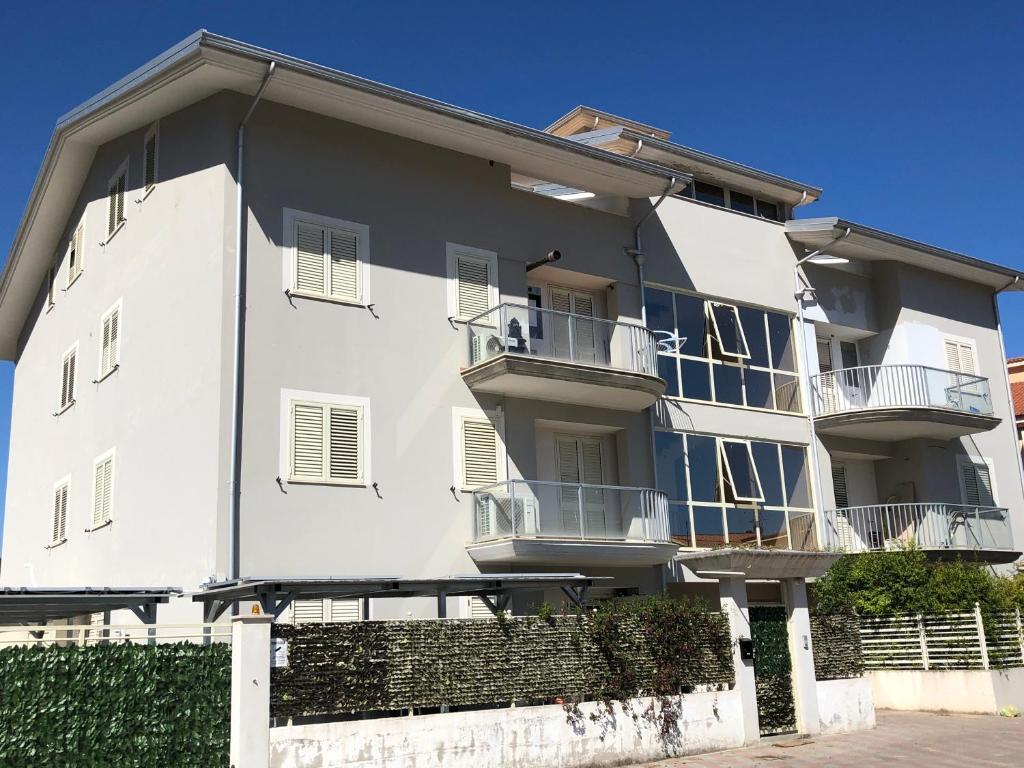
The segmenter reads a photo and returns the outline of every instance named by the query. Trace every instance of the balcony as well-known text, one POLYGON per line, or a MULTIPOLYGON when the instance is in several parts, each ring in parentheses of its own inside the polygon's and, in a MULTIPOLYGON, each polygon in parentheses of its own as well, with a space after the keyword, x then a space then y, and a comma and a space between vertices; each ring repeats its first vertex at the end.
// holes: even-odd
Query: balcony
POLYGON ((466 549, 477 563, 617 565, 649 565, 666 563, 678 552, 678 545, 672 542, 669 532, 667 496, 653 489, 521 480, 512 480, 477 490, 473 493, 474 525, 473 541, 466 549))
POLYGON ((822 540, 825 549, 855 553, 874 551, 891 551, 915 547, 941 560, 962 557, 996 563, 1014 562, 1020 553, 1014 550, 1008 512, 1005 508, 972 506, 939 502, 877 505, 836 509, 825 512, 822 540))
POLYGON ((653 333, 642 326, 515 304, 501 304, 467 322, 469 365, 461 374, 472 391, 518 397, 635 411, 649 407, 665 392, 666 382, 656 374, 656 341, 653 333))
POLYGON ((895 441, 913 438, 949 439, 990 430, 1001 421, 993 413, 989 383, 984 377, 917 365, 876 365, 835 370, 812 377, 811 384, 816 430, 822 434, 886 441, 895 441))

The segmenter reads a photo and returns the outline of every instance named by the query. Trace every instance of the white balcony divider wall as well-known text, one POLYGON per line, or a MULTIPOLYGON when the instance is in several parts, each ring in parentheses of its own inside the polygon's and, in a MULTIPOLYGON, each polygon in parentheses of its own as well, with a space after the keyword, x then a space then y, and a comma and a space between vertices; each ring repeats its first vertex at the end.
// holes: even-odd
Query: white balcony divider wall
POLYGON ((873 408, 899 408, 918 407, 947 409, 972 414, 989 416, 993 414, 989 381, 984 377, 920 365, 874 365, 834 370, 810 377, 815 416, 821 416, 873 408))
POLYGON ((823 516, 822 544, 827 549, 849 552, 897 550, 912 547, 931 550, 1013 550, 1013 541, 1007 508, 944 503, 924 503, 881 504, 828 510, 823 516))

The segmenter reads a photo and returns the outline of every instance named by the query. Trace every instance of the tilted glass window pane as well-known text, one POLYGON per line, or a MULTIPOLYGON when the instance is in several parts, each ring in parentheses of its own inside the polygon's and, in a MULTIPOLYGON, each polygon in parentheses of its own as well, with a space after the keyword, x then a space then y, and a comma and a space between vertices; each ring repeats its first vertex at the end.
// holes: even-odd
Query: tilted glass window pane
POLYGON ((767 337, 765 322, 766 311, 740 306, 739 311, 740 319, 742 323, 750 357, 749 361, 752 365, 769 367, 769 361, 767 337))
POLYGON ((732 356, 748 357, 749 355, 744 332, 737 308, 732 305, 709 302, 713 320, 713 328, 719 344, 720 351, 724 354, 732 356))
POLYGON ((789 316, 776 313, 767 312, 772 355, 772 367, 784 370, 795 371, 795 361, 794 346, 792 336, 792 322, 789 316))
POLYGON ((805 449, 792 446, 781 446, 787 503, 791 507, 811 507, 808 485, 807 458, 805 449))
POLYGON ((719 403, 743 405, 741 374, 740 368, 732 365, 721 364, 713 366, 715 386, 715 401, 719 403))
POLYGON ((674 332, 675 328, 672 305, 673 297, 671 293, 657 289, 645 288, 645 295, 647 314, 647 327, 652 330, 674 332))
POLYGON ((686 500, 687 496, 683 449, 683 436, 678 433, 659 431, 655 433, 655 442, 658 488, 666 493, 670 499, 686 500))
POLYGON ((679 397, 679 386, 677 370, 678 357, 661 354, 658 354, 657 358, 658 368, 658 375, 667 382, 665 396, 675 397, 679 397))
POLYGON ((681 359, 683 397, 698 400, 711 401, 710 370, 710 363, 685 359, 681 359))
POLYGON ((755 208, 753 196, 731 190, 730 193, 730 209, 749 214, 755 214, 755 208))
POLYGON ((695 542, 696 547, 712 547, 724 545, 725 541, 722 509, 718 507, 706 507, 694 506, 692 511, 695 542))
POLYGON ((695 296, 684 294, 675 294, 675 300, 678 335, 687 339, 686 343, 679 349, 681 354, 700 357, 705 356, 705 344, 707 333, 707 318, 704 300, 695 296))
POLYGON ((710 436, 692 435, 687 435, 686 443, 687 451, 687 463, 690 474, 691 496, 692 500, 713 502, 719 500, 718 451, 715 438, 710 436))
POLYGON ((725 199, 724 188, 701 181, 695 181, 695 198, 700 201, 724 207, 725 203, 725 199))
POLYGON ((725 475, 727 481, 731 479, 731 486, 736 500, 763 500, 763 494, 753 462, 750 447, 746 442, 723 440, 721 444, 724 458, 727 463, 727 471, 725 475))
POLYGON ((766 505, 781 506, 785 503, 779 462, 778 443, 751 442, 751 446, 766 505))

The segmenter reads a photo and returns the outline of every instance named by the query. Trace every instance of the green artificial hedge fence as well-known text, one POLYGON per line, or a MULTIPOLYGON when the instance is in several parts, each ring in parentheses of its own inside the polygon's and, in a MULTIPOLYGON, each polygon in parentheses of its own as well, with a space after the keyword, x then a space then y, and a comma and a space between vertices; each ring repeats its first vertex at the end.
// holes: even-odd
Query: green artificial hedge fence
POLYGON ((821 680, 843 679, 861 677, 864 671, 859 619, 855 614, 849 613, 825 615, 811 614, 811 633, 816 679, 821 680))
POLYGON ((652 638, 665 642, 664 623, 627 611, 593 617, 584 615, 481 620, 430 620, 344 623, 317 625, 273 625, 273 635, 287 640, 288 666, 271 670, 271 716, 283 717, 462 706, 470 707, 562 699, 567 702, 598 698, 621 698, 639 693, 667 694, 701 685, 726 685, 734 681, 728 624, 723 614, 691 611, 687 621, 676 621, 675 640, 683 639, 691 653, 672 669, 660 661, 652 638))
POLYGON ((200 645, 179 643, 150 646, 115 644, 80 647, 12 647, 0 649, 0 765, 5 767, 60 768, 210 768, 227 765, 229 757, 231 649, 227 644, 200 645))

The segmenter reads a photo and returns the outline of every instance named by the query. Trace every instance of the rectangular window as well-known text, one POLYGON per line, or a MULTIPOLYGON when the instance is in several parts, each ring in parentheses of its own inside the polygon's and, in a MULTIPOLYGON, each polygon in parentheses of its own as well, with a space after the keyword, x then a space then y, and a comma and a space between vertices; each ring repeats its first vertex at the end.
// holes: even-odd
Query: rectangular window
POLYGON ((779 208, 776 203, 762 200, 757 200, 757 216, 774 221, 780 221, 779 208))
POLYGON ((346 485, 365 485, 364 458, 364 406, 355 404, 290 400, 290 466, 289 477, 290 481, 346 485))
POLYGON ((114 452, 112 451, 96 459, 94 466, 93 499, 91 521, 91 527, 96 528, 112 521, 112 500, 114 477, 114 465, 115 459, 114 452))
POLYGON ((159 124, 154 124, 147 132, 144 139, 143 154, 143 167, 144 189, 147 192, 153 188, 156 184, 157 178, 159 143, 159 124))
POLYGON ((694 181, 695 194, 695 198, 699 201, 722 207, 725 207, 725 192, 722 187, 701 181, 694 181))
POLYGON ((960 457, 959 461, 962 497, 964 505, 982 507, 992 507, 996 505, 991 464, 987 460, 964 457, 960 457))
POLYGON ((58 272, 58 268, 56 264, 50 266, 47 275, 47 295, 47 310, 51 309, 55 303, 54 299, 55 295, 55 284, 58 272))
POLYGON ((718 344, 718 348, 721 354, 733 357, 749 358, 750 355, 737 306, 711 301, 709 305, 714 337, 718 344))
POLYGON ((963 374, 972 375, 977 373, 975 362, 976 358, 973 343, 955 339, 945 339, 944 344, 947 366, 950 371, 963 374))
POLYGON ((69 491, 69 480, 63 480, 54 489, 51 541, 51 546, 60 544, 66 541, 66 532, 67 510, 69 491))
POLYGON ((110 181, 108 188, 108 224, 107 235, 109 239, 125 219, 125 198, 128 168, 128 160, 126 159, 119 170, 110 181))
POLYGON ((289 294, 352 304, 365 305, 369 303, 369 227, 365 225, 284 208, 285 258, 284 290, 289 294))
POLYGON ((754 461, 750 443, 746 441, 741 441, 721 439, 719 443, 727 483, 733 500, 751 502, 764 500, 764 496, 754 461))
POLYGON ((101 349, 99 379, 103 378, 119 367, 121 326, 120 315, 120 306, 119 304, 107 311, 101 321, 101 349))
POLYGON ((84 222, 81 222, 76 228, 70 240, 69 239, 67 258, 68 263, 67 286, 69 287, 77 278, 81 274, 83 267, 84 255, 83 251, 84 245, 84 222))
POLYGON ((463 415, 460 420, 461 484, 462 489, 470 489, 492 485, 498 482, 500 474, 499 461, 499 440, 497 431, 490 419, 485 416, 476 417, 463 415))
POLYGON ((60 410, 62 411, 74 404, 76 397, 77 354, 78 348, 77 343, 63 355, 62 362, 62 369, 60 403, 60 410))
MULTIPOLYGON (((448 243, 446 247, 447 253, 447 270, 449 286, 449 315, 457 320, 468 321, 497 306, 498 302, 497 271, 497 253, 448 243)), ((496 318, 483 317, 481 322, 496 322, 496 318)))
POLYGON ((755 214, 755 202, 752 195, 730 190, 729 199, 730 197, 730 209, 751 215, 755 214))

